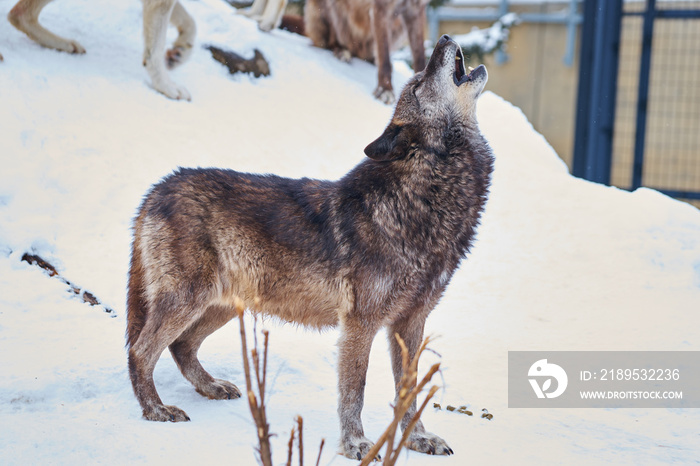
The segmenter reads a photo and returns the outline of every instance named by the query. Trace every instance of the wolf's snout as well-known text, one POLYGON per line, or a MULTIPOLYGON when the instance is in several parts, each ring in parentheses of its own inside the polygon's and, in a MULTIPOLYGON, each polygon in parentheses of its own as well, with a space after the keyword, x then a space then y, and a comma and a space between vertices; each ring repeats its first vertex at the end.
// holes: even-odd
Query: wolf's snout
POLYGON ((443 34, 439 40, 437 45, 443 45, 452 39, 447 35, 445 34, 444 36, 443 34))

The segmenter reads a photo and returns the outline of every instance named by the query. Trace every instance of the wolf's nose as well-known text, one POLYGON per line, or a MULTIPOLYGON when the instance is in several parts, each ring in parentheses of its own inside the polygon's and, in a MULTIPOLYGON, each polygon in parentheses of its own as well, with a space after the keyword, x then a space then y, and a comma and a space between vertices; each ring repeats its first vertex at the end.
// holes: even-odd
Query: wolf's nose
POLYGON ((438 45, 443 45, 447 42, 451 40, 451 39, 448 35, 444 34, 446 35, 442 35, 438 42, 438 45))

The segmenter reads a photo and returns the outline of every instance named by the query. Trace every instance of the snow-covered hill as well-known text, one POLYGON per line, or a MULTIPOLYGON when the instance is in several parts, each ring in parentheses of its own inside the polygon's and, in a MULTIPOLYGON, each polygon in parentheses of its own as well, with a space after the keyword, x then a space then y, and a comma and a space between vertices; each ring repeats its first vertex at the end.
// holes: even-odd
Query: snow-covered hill
MULTIPOLYGON (((146 188, 178 166, 215 166, 296 177, 337 178, 362 159, 364 146, 382 133, 392 110, 372 99, 376 70, 363 62, 341 63, 328 52, 312 48, 307 40, 278 30, 266 35, 220 0, 183 1, 198 23, 198 48, 191 61, 173 74, 193 94, 192 103, 169 101, 149 88, 141 62, 141 4, 134 0, 61 0, 47 6, 41 20, 58 33, 77 39, 89 52, 81 57, 43 49, 5 23, 0 29, 0 50, 6 59, 0 66, 0 464, 254 464, 255 432, 245 401, 209 401, 196 394, 166 352, 156 369, 156 383, 163 399, 186 410, 193 422, 164 424, 143 421, 128 379, 124 347, 124 307, 131 220, 146 188), (271 62, 270 78, 232 77, 199 46, 211 43, 248 55, 258 47, 271 62), (89 290, 117 313, 115 318, 70 296, 63 284, 19 259, 31 250, 55 264, 66 278, 89 290)), ((430 410, 423 417, 428 428, 446 438, 456 455, 440 459, 408 452, 405 464, 590 464, 691 463, 700 458, 700 410, 507 409, 507 350, 700 350, 700 211, 645 188, 629 193, 572 178, 546 141, 534 131, 520 111, 488 91, 480 100, 479 115, 482 130, 494 148, 497 161, 491 196, 474 250, 453 279, 447 294, 427 322, 427 333, 441 335, 431 346, 442 355, 443 374, 436 402, 489 410, 494 420, 430 410)), ((355 464, 333 453, 338 441, 335 380, 336 332, 319 333, 265 321, 271 333, 269 414, 277 463, 283 462, 294 415, 304 415, 307 464, 313 461, 322 436, 328 443, 321 464, 355 464)), ((372 354, 364 415, 367 436, 377 438, 390 420, 393 388, 385 338, 377 338, 372 354)), ((213 375, 243 385, 238 327, 234 321, 205 342, 199 356, 213 375)), ((15 1, 0 1, 0 18, 4 18, 15 1)), ((407 77, 406 69, 393 73, 397 89, 407 77)), ((426 353, 425 367, 439 358, 426 353)))

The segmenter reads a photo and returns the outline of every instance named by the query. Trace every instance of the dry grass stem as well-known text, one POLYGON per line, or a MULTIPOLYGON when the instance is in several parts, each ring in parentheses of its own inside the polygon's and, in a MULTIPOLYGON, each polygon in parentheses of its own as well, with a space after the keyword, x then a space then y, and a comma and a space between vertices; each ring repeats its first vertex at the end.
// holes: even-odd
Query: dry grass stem
POLYGON ((360 466, 367 466, 371 462, 381 458, 379 454, 380 449, 386 444, 385 458, 383 464, 387 466, 394 465, 402 449, 405 445, 412 431, 419 419, 426 405, 438 390, 438 386, 432 386, 420 408, 416 412, 408 423, 398 444, 394 446, 397 429, 408 411, 415 402, 416 398, 432 378, 435 373, 439 371, 440 363, 435 363, 417 384, 418 377, 417 370, 420 357, 431 340, 428 336, 420 346, 413 359, 409 361, 408 349, 400 336, 396 333, 395 337, 402 351, 402 376, 398 386, 398 396, 394 408, 394 418, 383 434, 369 452, 361 461, 360 466))
POLYGON ((292 427, 290 437, 288 444, 288 454, 286 466, 291 466, 293 450, 293 445, 295 437, 295 429, 296 428, 292 427))
POLYGON ((260 403, 253 390, 250 364, 247 346, 244 319, 245 306, 241 300, 237 298, 235 301, 235 306, 239 319, 242 349, 247 395, 251 412, 257 428, 257 432, 259 443, 259 447, 258 451, 261 461, 264 466, 272 466, 272 461, 271 448, 269 438, 269 424, 267 423, 264 400, 265 389, 264 382, 266 380, 268 340, 268 333, 263 330, 264 340, 264 352, 263 359, 264 363, 261 369, 257 346, 257 337, 255 337, 255 347, 250 354, 253 361, 258 392, 260 399, 260 403))
POLYGON ((318 466, 320 465, 321 457, 323 449, 325 443, 325 439, 322 438, 321 441, 319 448, 319 452, 316 463, 316 466, 318 466))
POLYGON ((297 416, 296 419, 298 426, 298 436, 299 458, 299 466, 303 466, 303 460, 304 456, 303 451, 303 419, 301 416, 297 416))
MULTIPOLYGON (((263 347, 262 360, 258 349, 257 326, 257 321, 255 321, 254 332, 254 347, 250 352, 250 357, 248 351, 244 318, 245 304, 237 297, 234 303, 239 319, 244 371, 246 384, 246 391, 251 413, 256 424, 259 443, 258 452, 261 461, 264 466, 272 466, 272 459, 269 428, 266 417, 265 390, 266 384, 269 341, 269 334, 268 330, 262 330, 263 338, 263 347), (258 393, 257 397, 253 387, 253 375, 253 371, 258 393)), ((300 415, 295 418, 297 426, 292 428, 288 445, 287 466, 291 466, 292 462, 295 434, 298 439, 299 459, 299 465, 303 466, 304 451, 303 446, 303 419, 300 415)), ((322 438, 316 464, 318 466, 320 462, 325 439, 322 438)), ((255 306, 259 305, 259 301, 255 300, 255 306)))
POLYGON ((420 408, 416 412, 407 426, 399 443, 394 452, 392 457, 387 459, 384 464, 389 465, 393 465, 397 461, 399 453, 404 446, 410 434, 421 416, 424 409, 427 405, 429 401, 439 389, 437 386, 432 386, 420 408))

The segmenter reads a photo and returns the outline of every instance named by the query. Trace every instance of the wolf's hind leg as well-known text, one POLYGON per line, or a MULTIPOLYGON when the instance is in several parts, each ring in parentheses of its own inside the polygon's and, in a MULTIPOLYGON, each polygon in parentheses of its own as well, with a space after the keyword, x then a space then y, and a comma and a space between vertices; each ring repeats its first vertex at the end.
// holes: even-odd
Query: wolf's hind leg
POLYGON ((26 34, 34 41, 45 47, 76 54, 84 54, 85 50, 78 42, 58 36, 47 30, 37 21, 42 9, 53 0, 20 0, 12 9, 8 15, 9 22, 15 27, 26 34))
POLYGON ((259 24, 259 28, 263 31, 268 32, 276 28, 280 25, 285 8, 287 4, 287 0, 271 0, 266 3, 265 9, 259 24))
POLYGON ((253 4, 247 9, 242 9, 238 10, 238 13, 251 18, 257 20, 262 17, 264 11, 268 2, 265 0, 254 0, 253 4))
POLYGON ((166 67, 166 60, 165 53, 167 26, 177 2, 176 0, 143 0, 144 55, 143 63, 151 79, 154 88, 169 98, 177 100, 191 100, 189 92, 183 87, 177 84, 169 77, 166 67))
POLYGON ((330 22, 327 16, 323 0, 307 0, 305 5, 304 14, 304 29, 305 33, 311 40, 314 46, 327 49, 331 47, 332 43, 330 22))
POLYGON ((153 372, 156 364, 162 352, 186 330, 193 317, 184 309, 177 309, 173 306, 177 299, 161 299, 148 314, 144 325, 137 339, 131 346, 128 353, 128 362, 129 372, 135 394, 143 410, 143 417, 148 420, 157 421, 189 421, 187 414, 177 407, 164 405, 156 390, 153 378, 153 372))
POLYGON ((198 393, 211 399, 235 399, 241 396, 240 390, 233 384, 227 381, 213 378, 202 366, 197 357, 197 353, 203 341, 212 333, 232 319, 236 313, 234 307, 220 306, 211 306, 205 311, 204 315, 172 343, 169 348, 177 364, 185 378, 192 383, 198 393))
POLYGON ((192 17, 187 12, 183 6, 178 2, 174 7, 169 21, 175 26, 178 31, 178 38, 173 42, 173 47, 166 52, 166 61, 169 69, 173 69, 186 61, 190 56, 193 50, 195 36, 196 34, 196 24, 192 17))

